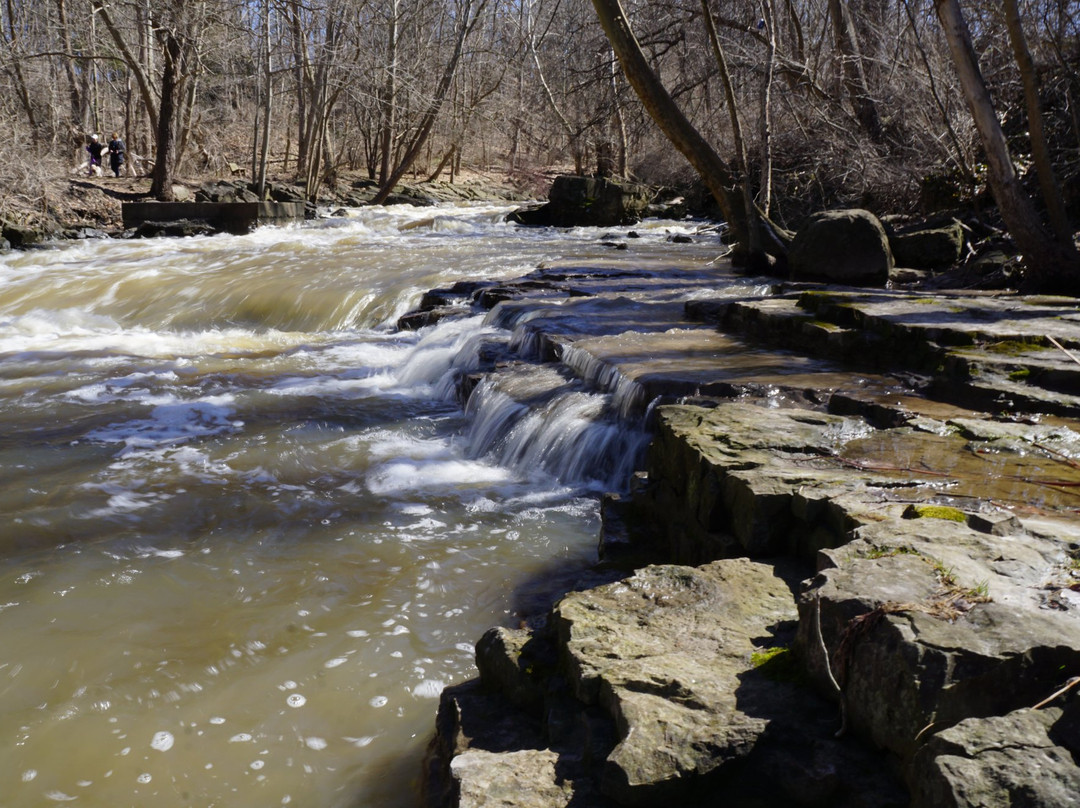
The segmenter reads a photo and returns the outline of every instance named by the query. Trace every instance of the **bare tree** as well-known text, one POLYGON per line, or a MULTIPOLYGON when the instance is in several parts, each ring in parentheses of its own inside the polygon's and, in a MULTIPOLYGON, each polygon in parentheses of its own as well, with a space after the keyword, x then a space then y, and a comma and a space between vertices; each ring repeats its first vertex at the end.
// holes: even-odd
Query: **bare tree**
POLYGON ((1028 127, 1033 159, 1036 169, 1044 203, 1048 209, 1050 223, 1056 237, 1066 245, 1072 245, 1073 233, 1067 217, 1051 160, 1043 123, 1043 116, 1035 67, 1027 42, 1017 0, 1004 0, 1003 5, 1010 40, 1022 82, 1028 121, 1028 127))
POLYGON ((1029 288, 1074 294, 1080 291, 1080 254, 1072 242, 1066 244, 1052 236, 1043 225, 1029 195, 1022 185, 971 43, 971 37, 958 0, 935 0, 935 8, 949 43, 955 65, 987 159, 990 185, 1006 226, 1022 252, 1029 288))

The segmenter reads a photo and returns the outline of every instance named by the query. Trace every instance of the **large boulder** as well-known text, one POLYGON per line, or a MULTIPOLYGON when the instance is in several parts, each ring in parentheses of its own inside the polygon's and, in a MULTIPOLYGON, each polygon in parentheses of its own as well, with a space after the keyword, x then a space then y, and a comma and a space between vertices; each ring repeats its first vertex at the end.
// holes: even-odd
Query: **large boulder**
POLYGON ((960 257, 964 241, 964 234, 961 225, 955 221, 951 224, 942 227, 915 229, 893 233, 889 237, 889 244, 897 266, 918 269, 946 269, 956 264, 960 257))
POLYGON ((8 222, 0 222, 0 238, 7 242, 10 247, 18 249, 26 248, 39 243, 45 239, 45 232, 25 225, 8 222))
POLYGON ((602 766, 602 792, 624 806, 653 806, 681 800, 693 804, 723 799, 727 804, 844 805, 903 805, 907 799, 888 776, 880 776, 880 762, 834 739, 836 714, 804 690, 786 648, 795 615, 789 579, 793 570, 735 558, 695 568, 666 565, 644 568, 628 579, 566 597, 554 612, 564 674, 573 693, 582 703, 598 705, 613 718, 620 739, 602 766), (778 770, 788 773, 784 778, 770 779, 778 770))
POLYGON ((1080 671, 1080 612, 1071 601, 1069 537, 1027 535, 1014 522, 967 518, 955 509, 929 506, 912 510, 905 519, 886 519, 857 529, 857 539, 844 547, 820 552, 820 572, 802 595, 798 646, 812 676, 826 692, 840 685, 849 728, 910 762, 927 732, 943 730, 968 718, 1002 715, 1037 703, 1059 687, 1066 672, 1080 671))
POLYGON ((563 175, 556 178, 549 193, 549 202, 538 208, 526 208, 511 214, 508 218, 520 224, 563 227, 584 226, 608 227, 632 224, 640 220, 648 207, 650 196, 647 187, 639 184, 618 182, 604 178, 563 175))
POLYGON ((1080 717, 1080 702, 1075 699, 1063 710, 1056 707, 1043 710, 1022 709, 1004 716, 967 719, 935 736, 917 755, 912 780, 912 808, 965 808, 969 806, 1029 806, 1033 808, 1065 808, 1080 803, 1080 767, 1075 759, 1080 749, 1076 735, 1077 721, 1080 717))
POLYGON ((856 285, 884 285, 888 280, 894 261, 885 230, 879 219, 869 211, 857 209, 820 212, 810 217, 796 233, 788 256, 790 268, 794 278, 804 280, 817 280, 856 285))

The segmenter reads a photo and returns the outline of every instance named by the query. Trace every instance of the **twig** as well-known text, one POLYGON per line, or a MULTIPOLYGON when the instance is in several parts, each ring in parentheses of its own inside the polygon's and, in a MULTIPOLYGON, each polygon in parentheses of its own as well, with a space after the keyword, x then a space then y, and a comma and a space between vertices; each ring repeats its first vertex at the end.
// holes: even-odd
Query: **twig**
POLYGON ((1080 359, 1073 353, 1067 349, 1051 335, 1047 335, 1047 339, 1056 347, 1064 353, 1071 359, 1078 364, 1080 364, 1080 359))
POLYGON ((935 722, 931 721, 931 722, 922 728, 917 734, 914 739, 913 743, 918 743, 919 739, 930 729, 935 726, 935 722))
POLYGON ((832 671, 827 647, 824 641, 821 625, 821 600, 820 596, 815 599, 815 631, 827 675, 839 699, 841 724, 835 735, 838 739, 846 733, 847 725, 846 703, 844 694, 832 671))
POLYGON ((1032 707, 1033 710, 1037 710, 1047 705, 1055 699, 1080 683, 1080 676, 1076 676, 1069 679, 1065 685, 1045 699, 1032 707))

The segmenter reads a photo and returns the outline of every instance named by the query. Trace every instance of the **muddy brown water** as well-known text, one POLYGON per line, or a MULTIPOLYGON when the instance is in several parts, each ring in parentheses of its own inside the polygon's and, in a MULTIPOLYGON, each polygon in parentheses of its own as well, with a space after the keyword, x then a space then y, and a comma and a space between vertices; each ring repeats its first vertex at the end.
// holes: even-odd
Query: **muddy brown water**
MULTIPOLYGON (((555 413, 576 438, 543 455, 484 432, 491 447, 470 447, 470 421, 452 396, 453 377, 469 366, 479 338, 503 333, 476 316, 415 333, 397 333, 392 324, 428 290, 460 279, 517 277, 543 262, 567 257, 587 263, 604 253, 598 231, 527 231, 501 223, 506 207, 373 209, 298 227, 264 229, 243 237, 84 242, 0 256, 0 766, 0 805, 12 808, 68 803, 98 806, 401 806, 415 804, 419 762, 443 687, 474 675, 472 645, 489 625, 514 621, 519 602, 553 569, 593 562, 598 531, 597 470, 565 454, 589 450, 593 419, 605 409, 585 392, 555 413)), ((658 222, 639 226, 632 257, 703 269, 719 252, 717 243, 670 246, 669 231, 693 228, 658 222)), ((608 441, 620 431, 610 423, 599 428, 608 441)))

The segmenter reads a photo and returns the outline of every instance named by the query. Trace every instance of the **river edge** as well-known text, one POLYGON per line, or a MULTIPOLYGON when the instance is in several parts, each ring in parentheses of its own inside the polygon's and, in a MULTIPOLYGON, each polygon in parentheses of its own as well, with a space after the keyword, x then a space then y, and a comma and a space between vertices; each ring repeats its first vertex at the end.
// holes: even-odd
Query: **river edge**
MULTIPOLYGON (((8 200, 14 206, 0 218, 0 250, 42 248, 55 240, 79 240, 89 238, 120 238, 127 235, 120 210, 123 203, 151 201, 149 176, 98 177, 65 176, 52 178, 44 183, 40 205, 18 207, 19 199, 8 200)), ((436 204, 501 201, 526 203, 535 199, 543 182, 551 182, 547 175, 511 179, 476 170, 467 172, 455 181, 422 181, 404 182, 395 187, 394 197, 386 204, 399 203, 429 207, 436 204)), ((368 205, 376 192, 376 183, 359 174, 352 175, 343 173, 333 187, 321 189, 315 207, 325 210, 368 205)), ((178 178, 174 184, 177 201, 193 200, 201 191, 217 199, 258 199, 249 193, 247 180, 213 177, 178 178)), ((279 201, 304 201, 303 187, 290 180, 277 178, 270 181, 270 195, 279 201)), ((193 229, 187 235, 208 231, 193 229)), ((178 228, 172 235, 185 235, 178 228)))
MULTIPOLYGON (((930 295, 762 282, 741 298, 709 299, 677 273, 597 263, 593 266, 548 266, 514 283, 475 283, 434 291, 405 323, 415 326, 480 308, 515 329, 516 362, 552 363, 612 395, 623 419, 649 418, 654 440, 629 495, 606 497, 599 567, 551 610, 516 628, 492 628, 477 645, 479 679, 444 691, 426 769, 425 805, 657 805, 678 798, 693 804, 774 805, 973 805, 992 793, 1038 793, 1042 805, 1068 805, 1079 781, 1078 703, 1069 684, 1080 671, 1079 526, 1072 498, 1080 447, 1077 432, 1080 331, 1074 300, 943 292, 930 295), (586 331, 563 313, 595 306, 586 331)), ((495 365, 465 379, 464 396, 495 365)))

